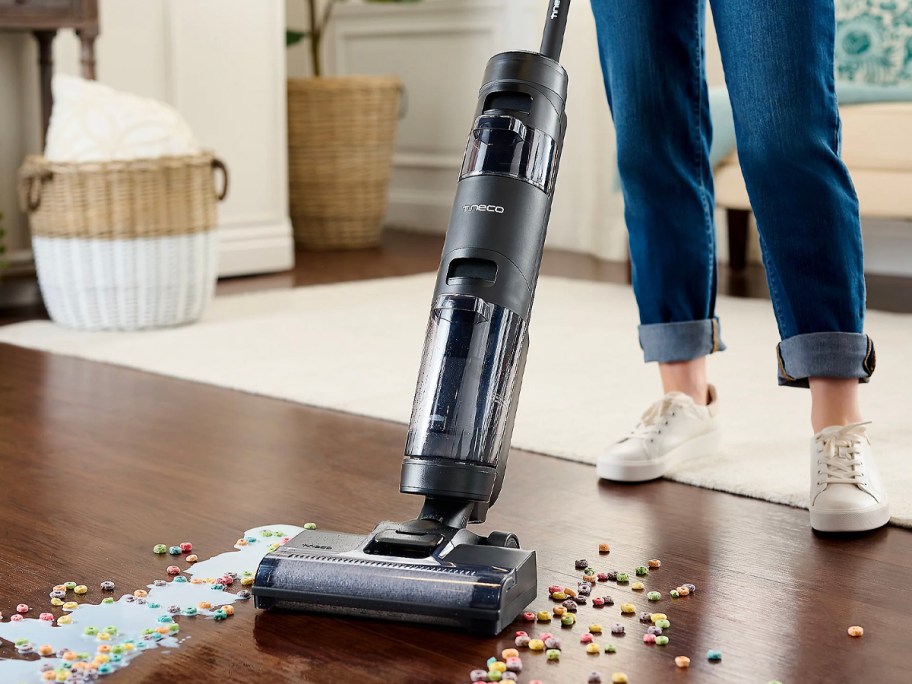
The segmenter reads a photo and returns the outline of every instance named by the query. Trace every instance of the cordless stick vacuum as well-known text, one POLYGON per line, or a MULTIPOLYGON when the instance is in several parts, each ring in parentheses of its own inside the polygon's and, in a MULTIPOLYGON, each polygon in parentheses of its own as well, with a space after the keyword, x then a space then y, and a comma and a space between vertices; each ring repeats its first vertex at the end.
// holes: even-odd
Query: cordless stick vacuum
POLYGON ((494 531, 484 538, 467 529, 467 524, 484 522, 502 487, 528 345, 528 325, 543 249, 566 122, 567 74, 558 62, 570 0, 550 0, 540 52, 505 52, 488 61, 464 158, 437 278, 401 473, 401 491, 426 497, 417 518, 406 522, 382 522, 368 536, 307 530, 261 560, 252 590, 257 607, 317 611, 456 626, 494 635, 514 620, 537 595, 536 552, 521 549, 516 535, 494 531))

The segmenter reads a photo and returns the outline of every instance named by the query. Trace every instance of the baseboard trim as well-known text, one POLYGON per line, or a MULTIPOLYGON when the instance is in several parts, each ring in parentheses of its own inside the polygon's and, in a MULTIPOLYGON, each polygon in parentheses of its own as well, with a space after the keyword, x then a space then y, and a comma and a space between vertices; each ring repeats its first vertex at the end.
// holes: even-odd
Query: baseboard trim
POLYGON ((252 225, 242 225, 224 226, 220 231, 218 276, 222 277, 271 273, 290 270, 294 265, 294 240, 290 221, 287 217, 277 222, 252 225))

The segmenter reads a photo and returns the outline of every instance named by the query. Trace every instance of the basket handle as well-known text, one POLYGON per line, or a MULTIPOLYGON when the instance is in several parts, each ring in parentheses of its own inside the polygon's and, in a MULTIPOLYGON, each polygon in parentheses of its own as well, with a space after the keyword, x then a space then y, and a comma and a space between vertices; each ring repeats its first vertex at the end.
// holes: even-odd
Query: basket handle
POLYGON ((38 210, 41 205, 43 183, 52 177, 52 173, 48 170, 27 163, 20 169, 19 188, 19 204, 22 211, 30 214, 38 210))
POLYGON ((227 195, 229 187, 229 174, 226 166, 223 161, 217 158, 213 158, 211 165, 213 171, 220 171, 222 175, 222 188, 220 192, 216 190, 216 199, 220 201, 224 200, 227 195))

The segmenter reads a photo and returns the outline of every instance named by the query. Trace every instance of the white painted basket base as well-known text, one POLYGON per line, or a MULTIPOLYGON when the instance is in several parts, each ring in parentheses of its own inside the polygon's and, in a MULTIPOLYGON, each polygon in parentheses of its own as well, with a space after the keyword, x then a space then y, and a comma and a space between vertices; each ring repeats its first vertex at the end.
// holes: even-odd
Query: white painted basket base
POLYGON ((50 317, 57 323, 70 328, 85 330, 136 330, 180 325, 198 320, 213 297, 217 274, 217 232, 212 230, 180 236, 122 240, 33 237, 33 248, 41 292, 50 317))

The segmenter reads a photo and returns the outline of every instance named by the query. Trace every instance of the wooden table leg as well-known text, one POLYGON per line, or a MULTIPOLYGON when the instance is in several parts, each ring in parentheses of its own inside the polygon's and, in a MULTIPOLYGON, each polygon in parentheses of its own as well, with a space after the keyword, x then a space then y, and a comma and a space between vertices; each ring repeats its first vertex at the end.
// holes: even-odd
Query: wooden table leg
POLYGON ((726 212, 727 216, 729 247, 729 266, 734 271, 743 271, 746 267, 747 244, 749 220, 751 212, 746 210, 728 208, 726 212))
POLYGON ((51 87, 51 81, 53 73, 53 61, 52 44, 56 34, 56 30, 41 30, 33 32, 39 46, 40 87, 41 99, 42 127, 42 148, 45 142, 53 103, 51 87))
POLYGON ((81 69, 82 77, 91 80, 96 80, 96 64, 94 47, 98 32, 98 28, 91 28, 89 29, 80 29, 75 32, 80 39, 81 47, 81 69))

